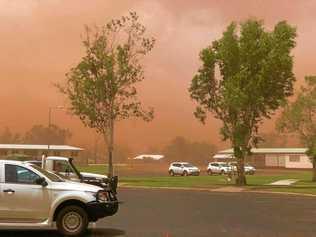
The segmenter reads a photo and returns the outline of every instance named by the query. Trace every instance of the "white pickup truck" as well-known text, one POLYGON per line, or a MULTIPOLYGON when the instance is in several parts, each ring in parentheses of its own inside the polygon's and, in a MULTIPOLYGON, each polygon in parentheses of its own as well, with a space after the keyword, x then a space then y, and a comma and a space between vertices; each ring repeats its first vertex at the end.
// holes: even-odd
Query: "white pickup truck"
POLYGON ((110 179, 105 175, 96 174, 92 173, 84 172, 79 172, 75 165, 73 163, 73 158, 54 156, 49 156, 47 157, 43 157, 41 161, 36 160, 27 162, 37 165, 42 168, 46 170, 57 174, 61 176, 66 179, 77 182, 81 182, 99 186, 105 189, 110 189, 115 195, 118 181, 116 176, 110 179))
POLYGON ((101 218, 112 215, 112 205, 118 203, 107 191, 100 187, 83 183, 68 181, 31 163, 18 161, 0 160, 0 226, 9 228, 24 227, 42 227, 44 228, 56 226, 60 233, 64 236, 77 236, 82 234, 86 229, 90 221, 94 222, 101 218))

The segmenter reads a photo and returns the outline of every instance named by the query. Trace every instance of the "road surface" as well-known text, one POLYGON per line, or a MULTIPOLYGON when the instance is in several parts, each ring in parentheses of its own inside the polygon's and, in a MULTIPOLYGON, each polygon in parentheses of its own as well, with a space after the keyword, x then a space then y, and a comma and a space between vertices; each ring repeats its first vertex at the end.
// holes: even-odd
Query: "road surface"
MULTIPOLYGON (((170 190, 128 189, 120 189, 120 197, 125 203, 122 205, 118 214, 112 217, 104 219, 98 222, 95 229, 89 231, 85 236, 97 237, 101 236, 110 237, 122 236, 135 237, 184 237, 188 236, 197 237, 207 237, 211 236, 220 237, 239 237, 303 237, 315 236, 316 230, 316 198, 308 197, 267 194, 241 193, 225 193, 170 190)), ((60 236, 54 231, 26 231, 0 231, 0 236, 11 237, 38 237, 43 236, 47 237, 60 236)))

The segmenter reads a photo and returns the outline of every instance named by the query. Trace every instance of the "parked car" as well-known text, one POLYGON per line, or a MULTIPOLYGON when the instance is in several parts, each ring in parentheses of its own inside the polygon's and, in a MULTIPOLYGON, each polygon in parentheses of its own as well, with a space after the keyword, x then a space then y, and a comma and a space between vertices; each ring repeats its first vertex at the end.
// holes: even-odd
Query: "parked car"
MULTIPOLYGON (((247 164, 244 165, 244 170, 245 174, 254 175, 256 171, 256 168, 253 166, 247 163, 247 164)), ((235 162, 230 162, 232 163, 228 163, 230 164, 232 168, 235 173, 237 172, 237 163, 235 162)))
POLYGON ((216 174, 229 174, 227 173, 232 172, 232 167, 228 164, 224 162, 213 162, 209 163, 207 168, 207 172, 209 175, 216 174))
POLYGON ((56 175, 30 163, 18 161, 0 160, 0 227, 38 227, 43 228, 52 227, 56 224, 58 231, 64 236, 77 236, 82 234, 87 229, 89 222, 94 222, 107 216, 113 215, 112 208, 119 203, 113 196, 100 187, 83 183, 67 181, 56 175))
POLYGON ((254 175, 256 171, 255 167, 249 164, 246 164, 244 167, 245 173, 247 174, 254 175))
POLYGON ((198 176, 200 173, 200 169, 197 167, 187 162, 174 162, 170 164, 169 170, 169 174, 172 176, 179 175, 186 176, 193 175, 198 176))

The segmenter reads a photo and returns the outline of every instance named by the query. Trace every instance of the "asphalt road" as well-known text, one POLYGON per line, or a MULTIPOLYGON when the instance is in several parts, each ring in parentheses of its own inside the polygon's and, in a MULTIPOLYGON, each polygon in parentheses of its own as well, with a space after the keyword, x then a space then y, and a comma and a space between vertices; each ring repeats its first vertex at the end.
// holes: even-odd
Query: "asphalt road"
MULTIPOLYGON (((244 237, 250 236, 255 237, 303 237, 315 236, 316 230, 316 198, 270 194, 238 193, 195 192, 185 191, 163 190, 121 189, 119 198, 125 202, 121 207, 117 215, 102 220, 97 223, 96 228, 89 231, 85 236, 96 237, 102 236, 109 237, 123 236, 134 237, 208 237, 212 236, 219 237, 223 236, 244 237)), ((60 236, 54 231, 0 231, 0 236, 11 237, 27 237, 25 236, 36 237, 43 236, 47 237, 60 236)))

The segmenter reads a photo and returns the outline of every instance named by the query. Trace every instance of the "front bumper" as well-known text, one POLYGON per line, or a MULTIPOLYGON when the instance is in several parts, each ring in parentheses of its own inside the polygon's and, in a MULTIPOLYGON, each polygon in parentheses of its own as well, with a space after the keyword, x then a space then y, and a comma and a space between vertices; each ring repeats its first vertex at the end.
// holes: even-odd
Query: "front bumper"
POLYGON ((198 176, 200 175, 200 171, 189 171, 188 173, 189 175, 198 176))
POLYGON ((91 221, 96 221, 101 218, 103 218, 107 216, 111 216, 115 214, 118 210, 119 206, 119 201, 115 200, 114 201, 110 201, 103 203, 95 201, 87 203, 87 210, 89 217, 91 221))

